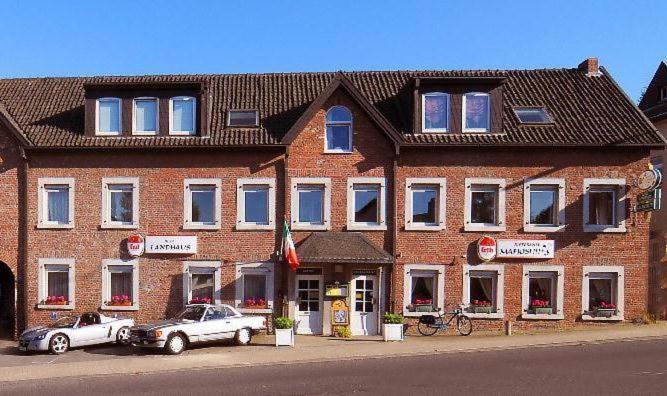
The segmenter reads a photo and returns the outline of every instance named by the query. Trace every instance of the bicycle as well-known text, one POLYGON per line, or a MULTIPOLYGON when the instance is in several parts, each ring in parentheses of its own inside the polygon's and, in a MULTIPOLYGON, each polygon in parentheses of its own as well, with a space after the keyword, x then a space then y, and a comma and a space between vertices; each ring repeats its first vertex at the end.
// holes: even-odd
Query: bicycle
POLYGON ((424 336, 431 336, 441 329, 443 331, 449 328, 453 320, 456 318, 456 324, 458 332, 463 336, 467 336, 471 333, 473 328, 471 319, 463 314, 463 310, 459 307, 450 312, 445 312, 441 313, 441 308, 437 308, 437 317, 433 315, 424 315, 420 317, 417 327, 420 334, 424 336), (447 315, 451 315, 447 321, 445 322, 447 315))

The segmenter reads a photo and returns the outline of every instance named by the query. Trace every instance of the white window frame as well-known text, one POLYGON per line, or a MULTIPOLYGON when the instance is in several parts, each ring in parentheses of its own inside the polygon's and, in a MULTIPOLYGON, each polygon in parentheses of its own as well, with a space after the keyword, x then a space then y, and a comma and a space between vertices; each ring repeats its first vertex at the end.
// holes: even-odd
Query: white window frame
POLYGON ((421 95, 421 120, 422 132, 427 133, 444 133, 448 132, 450 128, 451 116, 451 95, 447 93, 443 92, 428 92, 421 95), (427 96, 445 96, 447 104, 447 124, 445 128, 426 128, 425 117, 425 102, 427 96))
POLYGON ((584 266, 582 276, 582 289, 581 310, 582 320, 589 321, 620 321, 624 320, 624 266, 584 266), (589 314, 588 308, 590 288, 589 283, 590 275, 593 273, 605 273, 616 274, 616 305, 617 313, 609 318, 601 317, 596 317, 589 314))
POLYGON ((208 273, 212 273, 214 276, 214 304, 221 304, 221 262, 217 261, 183 261, 183 304, 188 305, 192 299, 192 282, 191 280, 193 272, 208 273))
POLYGON ((132 131, 133 135, 142 136, 153 136, 158 134, 159 128, 159 99, 155 97, 139 97, 133 99, 132 108, 132 131), (137 101, 151 101, 155 102, 156 108, 156 112, 155 116, 156 118, 155 122, 156 128, 154 131, 141 131, 137 130, 136 123, 136 105, 137 101))
POLYGON ((74 178, 38 178, 38 216, 37 229, 71 229, 75 227, 74 215, 75 213, 75 182, 74 178), (64 224, 48 221, 48 200, 46 191, 46 187, 51 185, 64 186, 68 186, 69 196, 69 202, 68 215, 69 219, 68 223, 64 224))
POLYGON ((118 259, 106 259, 102 261, 102 293, 101 310, 119 311, 134 311, 139 310, 140 305, 139 304, 139 259, 134 259, 129 261, 118 259), (109 266, 124 266, 132 268, 132 280, 133 306, 119 306, 107 305, 106 303, 111 300, 111 276, 112 272, 109 270, 109 266))
POLYGON ((237 263, 236 266, 235 291, 235 308, 242 313, 258 313, 269 314, 273 312, 274 302, 274 286, 275 278, 274 263, 269 261, 265 262, 247 263, 237 263), (266 276, 266 299, 268 308, 264 309, 258 309, 246 308, 240 307, 245 300, 244 291, 244 283, 243 276, 246 275, 262 275, 266 276))
POLYGON ((506 212, 506 180, 501 178, 466 178, 465 183, 464 223, 464 231, 500 232, 506 230, 505 218, 506 212), (486 185, 497 186, 497 203, 496 224, 471 223, 472 192, 472 185, 486 185))
POLYGON ((195 97, 191 96, 176 96, 169 99, 169 134, 179 136, 191 136, 196 135, 197 131, 197 101, 195 97), (176 100, 192 100, 193 102, 192 112, 193 122, 193 131, 177 131, 173 129, 173 102, 176 100))
POLYGON ((538 232, 542 233, 549 232, 555 232, 562 231, 565 227, 565 210, 566 204, 565 183, 565 179, 559 178, 536 178, 532 179, 528 178, 524 182, 524 232, 538 232), (553 225, 536 225, 530 223, 530 200, 531 186, 555 186, 557 190, 557 217, 556 215, 557 224, 553 225))
POLYGON ((623 178, 585 178, 583 184, 584 191, 583 204, 583 228, 584 232, 601 233, 621 233, 626 232, 625 218, 626 196, 626 180, 623 178), (608 187, 615 188, 616 203, 614 215, 616 226, 610 225, 598 225, 588 224, 589 218, 589 211, 590 189, 596 187, 608 187))
POLYGON ((386 213, 386 179, 381 177, 356 177, 347 179, 347 230, 387 230, 386 213), (355 222, 355 186, 377 186, 378 190, 378 223, 371 223, 355 222))
POLYGON ((466 133, 478 133, 482 132, 485 133, 490 132, 491 128, 491 98, 490 93, 486 92, 469 92, 462 94, 462 131, 466 133), (466 128, 466 109, 467 95, 482 95, 486 97, 487 105, 487 124, 488 128, 466 128))
POLYGON ((446 229, 446 178, 406 178, 405 203, 404 213, 405 229, 409 231, 440 231, 446 229), (415 223, 412 221, 413 217, 413 184, 415 187, 428 186, 434 187, 437 191, 438 195, 438 200, 436 212, 437 216, 436 223, 432 224, 424 223, 415 223))
POLYGON ((40 309, 67 310, 71 310, 75 309, 75 259, 51 258, 40 258, 38 261, 39 272, 38 270, 38 299, 37 308, 40 309), (44 303, 47 297, 48 291, 48 280, 46 267, 51 265, 56 266, 68 266, 68 282, 69 304, 65 305, 50 305, 44 303))
POLYGON ((95 105, 95 134, 99 136, 118 136, 122 135, 123 128, 122 121, 122 102, 121 98, 115 97, 103 97, 96 99, 95 105), (118 103, 119 113, 118 111, 119 123, 119 130, 112 132, 100 131, 99 124, 100 126, 99 113, 99 102, 110 102, 114 101, 118 103))
POLYGON ((470 295, 470 271, 478 271, 483 272, 496 273, 494 283, 496 292, 494 297, 495 301, 496 313, 482 313, 466 312, 465 315, 473 318, 504 319, 504 265, 483 264, 479 265, 475 265, 463 264, 463 296, 462 300, 465 308, 467 309, 471 306, 470 295))
POLYGON ((106 229, 135 229, 139 228, 139 178, 135 177, 116 177, 112 178, 102 178, 102 207, 101 228, 106 229), (128 185, 132 186, 132 203, 133 207, 132 218, 132 223, 115 222, 111 221, 111 199, 109 185, 119 185, 117 184, 128 185))
POLYGON ((336 154, 347 153, 351 153, 353 150, 353 116, 352 112, 348 107, 341 105, 335 105, 330 107, 327 111, 325 115, 324 145, 324 153, 332 153, 336 154), (348 130, 349 150, 335 149, 328 149, 327 128, 329 125, 338 126, 348 126, 348 130), (342 108, 349 112, 350 116, 350 121, 326 121, 326 115, 335 108, 342 108))
POLYGON ((273 178, 239 178, 237 181, 237 210, 236 229, 241 230, 275 230, 276 205, 275 201, 276 197, 276 180, 273 178), (263 224, 249 223, 245 221, 245 185, 260 186, 266 186, 268 193, 268 224, 263 224))
POLYGON ((291 178, 291 228, 295 230, 331 230, 331 178, 291 178), (301 223, 298 221, 299 217, 298 185, 320 185, 324 186, 323 203, 323 224, 319 224, 301 223))
POLYGON ((522 313, 521 317, 524 319, 545 320, 560 320, 564 319, 564 266, 556 265, 523 265, 522 288, 522 313), (555 283, 557 288, 556 293, 556 314, 534 314, 528 313, 529 305, 529 274, 532 272, 552 272, 556 274, 556 279, 555 283))
POLYGON ((444 309, 445 297, 445 266, 442 264, 405 264, 403 270, 403 317, 419 317, 423 315, 434 314, 427 312, 410 312, 407 307, 411 304, 411 298, 412 280, 411 271, 432 271, 436 277, 436 284, 434 288, 435 298, 436 307, 444 309))
POLYGON ((184 197, 183 230, 217 230, 221 228, 221 193, 222 181, 218 178, 204 178, 200 179, 184 179, 184 197), (215 198, 215 224, 205 224, 192 221, 192 196, 190 186, 197 185, 211 186, 215 188, 214 194, 215 198))
POLYGON ((227 111, 226 126, 234 128, 234 127, 241 128, 255 127, 259 126, 259 111, 255 109, 249 109, 245 110, 239 109, 232 109, 227 111), (255 120, 254 124, 250 125, 244 125, 246 124, 238 125, 240 124, 232 125, 231 122, 231 114, 237 112, 254 112, 255 116, 255 120))

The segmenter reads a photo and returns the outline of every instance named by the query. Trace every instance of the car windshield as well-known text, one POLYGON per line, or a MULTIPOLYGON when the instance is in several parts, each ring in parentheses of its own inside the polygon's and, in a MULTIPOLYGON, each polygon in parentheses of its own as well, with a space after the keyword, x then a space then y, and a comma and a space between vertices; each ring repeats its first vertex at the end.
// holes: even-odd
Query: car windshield
POLYGON ((186 308, 174 318, 176 319, 182 319, 198 321, 200 320, 206 308, 205 306, 191 306, 186 308))
POLYGON ((76 323, 78 319, 78 316, 67 316, 69 317, 64 317, 56 321, 51 327, 56 328, 73 328, 76 323))

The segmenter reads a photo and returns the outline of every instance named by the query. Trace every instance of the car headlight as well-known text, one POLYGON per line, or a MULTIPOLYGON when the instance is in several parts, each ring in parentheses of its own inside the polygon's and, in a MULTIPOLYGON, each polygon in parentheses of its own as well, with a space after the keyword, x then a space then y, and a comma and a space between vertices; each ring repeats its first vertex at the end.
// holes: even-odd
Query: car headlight
POLYGON ((162 337, 163 333, 161 330, 153 330, 155 331, 150 331, 148 332, 148 336, 151 338, 158 338, 162 337))

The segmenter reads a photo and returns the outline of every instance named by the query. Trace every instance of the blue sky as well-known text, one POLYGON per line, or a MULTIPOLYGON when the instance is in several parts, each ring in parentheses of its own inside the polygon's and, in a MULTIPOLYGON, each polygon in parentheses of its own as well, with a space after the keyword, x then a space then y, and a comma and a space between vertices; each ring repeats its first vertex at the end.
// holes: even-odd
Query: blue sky
POLYGON ((586 57, 596 56, 635 101, 652 76, 660 61, 667 58, 667 1, 484 1, 345 1, 141 1, 50 1, 0 0, 0 77, 158 74, 175 73, 238 73, 347 70, 442 69, 488 69, 574 67, 586 57))

